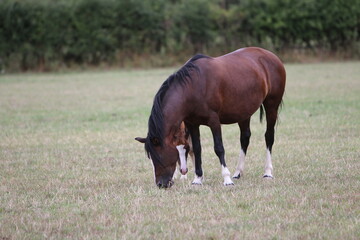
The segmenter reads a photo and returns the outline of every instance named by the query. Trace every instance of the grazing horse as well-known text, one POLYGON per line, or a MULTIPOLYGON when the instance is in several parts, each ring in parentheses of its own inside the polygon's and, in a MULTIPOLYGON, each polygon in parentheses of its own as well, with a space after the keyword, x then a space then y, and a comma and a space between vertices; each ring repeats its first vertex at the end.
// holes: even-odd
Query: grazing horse
POLYGON ((191 137, 195 159, 195 171, 196 175, 194 184, 201 184, 203 175, 199 125, 205 125, 210 127, 213 137, 215 152, 220 161, 225 185, 233 185, 225 160, 225 153, 222 139, 221 124, 227 124, 238 123, 240 130, 240 143, 241 147, 239 160, 233 178, 239 178, 243 174, 245 157, 250 139, 250 117, 260 108, 260 119, 265 109, 267 124, 265 138, 267 153, 264 178, 273 178, 271 154, 274 141, 274 130, 285 87, 286 77, 284 66, 277 56, 270 52, 260 48, 250 47, 237 50, 228 54, 215 58, 203 55, 196 55, 186 62, 184 66, 172 75, 163 83, 155 97, 148 123, 148 133, 146 138, 135 138, 139 141, 145 143, 145 150, 152 161, 154 168, 156 185, 160 188, 171 187, 173 183, 172 179, 179 156, 174 141, 176 133, 182 121, 184 121, 191 137))

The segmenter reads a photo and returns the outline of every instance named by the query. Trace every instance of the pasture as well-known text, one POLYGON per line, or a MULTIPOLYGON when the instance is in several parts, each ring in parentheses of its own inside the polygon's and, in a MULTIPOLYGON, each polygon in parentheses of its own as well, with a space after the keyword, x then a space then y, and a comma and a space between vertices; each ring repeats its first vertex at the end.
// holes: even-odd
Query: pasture
MULTIPOLYGON (((279 239, 358 239, 360 235, 360 62, 343 63, 287 64, 287 84, 280 121, 277 126, 273 150, 274 180, 262 180, 265 156, 265 123, 259 123, 259 111, 253 116, 251 124, 252 135, 245 165, 245 176, 235 182, 235 186, 223 187, 220 164, 214 152, 210 130, 206 127, 201 127, 204 179, 204 186, 192 186, 193 166, 189 163, 189 175, 186 181, 177 180, 170 190, 160 190, 154 185, 152 163, 146 158, 143 146, 133 139, 138 136, 146 136, 148 118, 154 96, 160 85, 175 69, 96 71, 75 73, 37 74, 14 74, 0 75, 0 239, 279 239)), ((223 136, 227 162, 230 172, 234 173, 239 153, 239 131, 237 125, 224 125, 223 136)))

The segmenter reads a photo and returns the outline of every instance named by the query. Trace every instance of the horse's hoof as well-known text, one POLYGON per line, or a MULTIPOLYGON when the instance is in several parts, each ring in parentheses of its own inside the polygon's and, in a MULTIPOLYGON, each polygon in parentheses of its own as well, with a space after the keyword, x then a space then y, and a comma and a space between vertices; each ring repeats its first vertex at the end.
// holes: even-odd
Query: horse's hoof
POLYGON ((239 174, 237 175, 235 175, 231 178, 236 179, 240 179, 241 175, 239 174))
POLYGON ((231 180, 230 176, 225 176, 224 179, 224 183, 223 181, 224 186, 234 185, 233 181, 231 180))
POLYGON ((272 179, 275 178, 271 175, 264 175, 263 178, 268 179, 272 179))
POLYGON ((236 184, 232 183, 224 183, 224 186, 234 186, 236 184))
POLYGON ((203 177, 203 176, 200 177, 196 176, 192 182, 192 185, 202 185, 203 177))
POLYGON ((196 185, 199 186, 203 184, 199 182, 198 182, 192 182, 192 185, 196 185))

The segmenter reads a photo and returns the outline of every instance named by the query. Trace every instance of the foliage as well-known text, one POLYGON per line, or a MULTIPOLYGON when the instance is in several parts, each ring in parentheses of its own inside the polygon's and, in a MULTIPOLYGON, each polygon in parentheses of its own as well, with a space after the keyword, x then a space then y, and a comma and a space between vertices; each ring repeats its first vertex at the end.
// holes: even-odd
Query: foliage
POLYGON ((171 1, 161 0, 92 0, 54 1, 50 0, 34 1, 5 0, 0 2, 0 66, 21 70, 34 69, 44 70, 51 69, 51 64, 63 64, 67 65, 78 64, 123 63, 135 56, 156 55, 167 56, 190 55, 196 52, 204 52, 208 54, 219 54, 249 45, 257 45, 278 51, 301 48, 310 49, 324 49, 330 51, 344 51, 351 52, 352 57, 359 57, 360 21, 360 2, 356 0, 234 0, 175 0, 171 1))

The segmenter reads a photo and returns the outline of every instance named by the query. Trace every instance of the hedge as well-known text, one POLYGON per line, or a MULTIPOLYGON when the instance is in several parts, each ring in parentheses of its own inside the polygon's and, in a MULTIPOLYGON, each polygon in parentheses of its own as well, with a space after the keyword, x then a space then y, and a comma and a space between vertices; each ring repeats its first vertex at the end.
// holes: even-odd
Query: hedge
MULTIPOLYGON (((143 57, 155 55, 164 57, 192 54, 198 52, 216 55, 245 46, 254 45, 261 46, 277 51, 296 48, 317 49, 321 48, 330 51, 348 51, 355 58, 360 58, 360 1, 356 0, 159 0, 66 0, 59 1, 47 0, 2 0, 0 4, 0 69, 21 70, 47 70, 62 65, 76 65, 123 64, 128 61, 135 60, 137 56, 143 57)), ((170 61, 158 63, 170 65, 170 61)))

